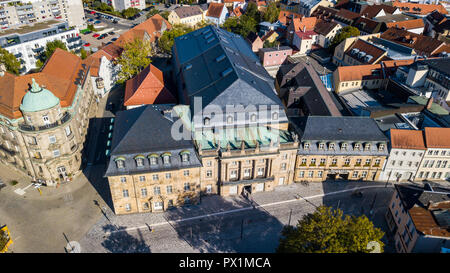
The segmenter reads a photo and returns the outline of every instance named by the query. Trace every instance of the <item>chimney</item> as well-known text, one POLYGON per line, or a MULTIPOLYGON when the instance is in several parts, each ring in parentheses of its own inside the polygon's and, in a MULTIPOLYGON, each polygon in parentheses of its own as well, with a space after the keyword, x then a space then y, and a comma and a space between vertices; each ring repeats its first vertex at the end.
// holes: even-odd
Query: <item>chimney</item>
POLYGON ((4 64, 2 62, 0 65, 0 77, 3 77, 6 71, 6 68, 4 64))
POLYGON ((433 102, 433 98, 431 96, 428 100, 425 108, 428 109, 430 109, 432 106, 433 102))

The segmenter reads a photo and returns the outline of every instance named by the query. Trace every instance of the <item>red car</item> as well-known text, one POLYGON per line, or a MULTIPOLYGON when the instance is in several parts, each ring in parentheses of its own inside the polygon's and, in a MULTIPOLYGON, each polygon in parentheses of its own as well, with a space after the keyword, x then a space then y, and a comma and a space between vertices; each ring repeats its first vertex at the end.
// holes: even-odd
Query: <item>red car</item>
POLYGON ((90 46, 90 43, 87 43, 83 45, 86 47, 90 46))
POLYGON ((92 36, 95 38, 100 36, 101 35, 96 33, 92 36))
POLYGON ((96 14, 96 12, 95 11, 91 11, 90 14, 96 14))

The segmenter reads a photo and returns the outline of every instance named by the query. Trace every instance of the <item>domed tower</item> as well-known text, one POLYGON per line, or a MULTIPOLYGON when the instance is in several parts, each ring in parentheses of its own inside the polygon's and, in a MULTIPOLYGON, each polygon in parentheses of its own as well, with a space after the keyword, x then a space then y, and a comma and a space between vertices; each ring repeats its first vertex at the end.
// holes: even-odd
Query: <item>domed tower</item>
POLYGON ((68 180, 71 174, 79 169, 80 154, 77 141, 74 137, 73 131, 72 116, 69 112, 62 111, 59 98, 55 96, 52 92, 40 86, 33 77, 31 88, 25 95, 20 106, 24 119, 24 123, 20 124, 19 127, 29 152, 31 162, 33 166, 35 178, 46 180, 48 184, 55 184, 56 182, 68 180))

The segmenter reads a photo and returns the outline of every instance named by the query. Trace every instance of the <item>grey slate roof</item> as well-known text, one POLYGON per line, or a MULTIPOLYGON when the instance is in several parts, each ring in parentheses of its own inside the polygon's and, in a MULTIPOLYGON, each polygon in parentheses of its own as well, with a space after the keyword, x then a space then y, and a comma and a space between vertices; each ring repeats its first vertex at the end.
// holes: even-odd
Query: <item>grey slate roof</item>
POLYGON ((425 209, 430 201, 434 203, 445 202, 450 202, 450 189, 441 187, 432 187, 433 191, 431 191, 425 187, 421 187, 413 185, 395 185, 396 188, 399 194, 400 198, 405 206, 405 209, 409 210, 411 208, 416 205, 425 209))
POLYGON ((259 60, 244 39, 240 36, 211 25, 176 38, 173 49, 175 77, 180 78, 178 89, 181 103, 190 105, 194 115, 193 106, 193 96, 202 96, 202 109, 211 104, 218 105, 224 109, 226 105, 275 105, 282 107, 281 101, 276 94, 272 78, 261 65, 259 60))
POLYGON ((173 118, 170 113, 172 106, 166 106, 152 107, 151 105, 136 108, 129 110, 118 112, 114 124, 113 135, 111 149, 111 158, 106 172, 106 176, 110 176, 122 174, 141 173, 155 171, 168 170, 181 168, 198 167, 201 165, 191 140, 177 140, 172 137, 171 130, 173 123, 178 119, 174 114, 173 118), (157 166, 150 167, 148 159, 144 160, 144 167, 137 167, 135 161, 135 156, 140 155, 146 157, 150 154, 155 153, 159 155, 169 151, 172 155, 170 165, 163 165, 160 157, 157 166), (125 168, 122 170, 117 169, 114 159, 120 156, 125 158, 125 168), (189 162, 181 162, 181 157, 179 153, 185 150, 190 151, 190 158, 189 162), (164 115, 162 110, 166 110, 170 114, 164 115))
POLYGON ((278 83, 281 88, 280 92, 280 96, 283 97, 287 96, 291 86, 296 90, 302 88, 307 89, 301 97, 300 99, 308 109, 310 115, 326 116, 331 115, 336 116, 340 116, 341 114, 332 96, 325 87, 323 83, 314 69, 311 65, 301 62, 294 64, 290 64, 281 66, 276 76, 278 83))
POLYGON ((437 71, 445 75, 450 76, 450 57, 446 57, 448 58, 440 58, 424 60, 418 62, 418 63, 423 64, 424 64, 437 71))
POLYGON ((196 6, 184 6, 174 9, 174 11, 179 17, 181 19, 188 17, 189 17, 202 14, 202 10, 199 6, 195 5, 196 6))
POLYGON ((339 141, 374 141, 387 142, 387 138, 380 130, 374 120, 368 117, 355 117, 343 116, 339 117, 323 116, 309 116, 296 124, 300 132, 300 137, 302 141, 308 140, 339 141))

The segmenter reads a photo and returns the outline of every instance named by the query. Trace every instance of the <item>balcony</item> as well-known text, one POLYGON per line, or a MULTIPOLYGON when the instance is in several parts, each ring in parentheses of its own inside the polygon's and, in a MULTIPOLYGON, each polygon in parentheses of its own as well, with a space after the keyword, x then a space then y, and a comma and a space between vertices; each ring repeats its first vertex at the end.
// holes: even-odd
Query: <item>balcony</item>
POLYGON ((81 40, 81 37, 79 36, 75 37, 71 37, 67 39, 67 42, 70 43, 77 42, 75 41, 81 40))
POLYGON ((37 47, 39 48, 34 48, 31 50, 35 53, 39 53, 44 50, 44 47, 37 47))
POLYGON ((41 126, 34 126, 23 123, 19 124, 19 129, 23 131, 30 132, 40 131, 50 129, 55 128, 59 126, 64 124, 71 119, 71 117, 70 113, 66 112, 65 112, 62 118, 58 121, 51 124, 49 124, 41 126))

